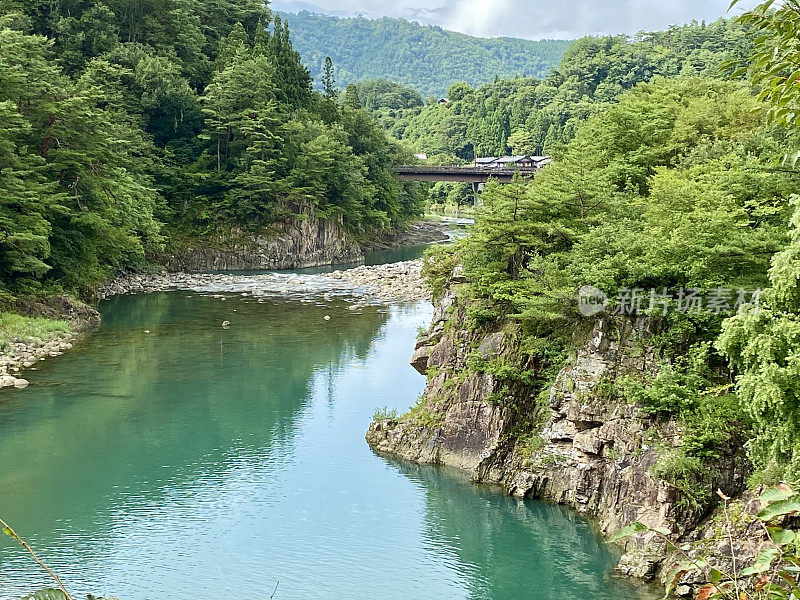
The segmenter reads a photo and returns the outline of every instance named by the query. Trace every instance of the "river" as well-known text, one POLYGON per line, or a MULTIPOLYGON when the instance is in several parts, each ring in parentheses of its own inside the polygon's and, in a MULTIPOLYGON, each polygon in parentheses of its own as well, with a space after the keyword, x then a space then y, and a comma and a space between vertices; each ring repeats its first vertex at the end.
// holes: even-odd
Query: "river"
MULTIPOLYGON (((457 473, 390 460, 374 455, 363 439, 375 407, 408 408, 424 388, 424 379, 408 365, 418 327, 428 324, 432 308, 426 303, 349 311, 346 298, 327 301, 171 292, 110 298, 102 304, 103 326, 69 353, 28 374, 29 389, 0 391, 0 515, 19 529, 78 597, 108 594, 124 600, 203 600, 267 598, 279 579, 275 600, 326 599, 614 600, 647 597, 643 590, 608 574, 616 557, 585 521, 566 508, 508 498, 492 488, 474 485, 457 473)), ((52 583, 11 539, 0 540, 0 598, 6 600, 52 583)))

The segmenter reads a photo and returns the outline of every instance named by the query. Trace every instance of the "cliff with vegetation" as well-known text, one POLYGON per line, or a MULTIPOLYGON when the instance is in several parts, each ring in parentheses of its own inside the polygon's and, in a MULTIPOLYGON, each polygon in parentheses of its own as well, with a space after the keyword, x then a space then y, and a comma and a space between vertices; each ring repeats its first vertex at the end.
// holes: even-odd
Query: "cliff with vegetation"
MULTIPOLYGON (((488 330, 465 333, 466 309, 456 283, 438 305, 430 329, 420 337, 411 363, 429 378, 426 390, 416 406, 404 418, 373 422, 366 436, 369 444, 379 452, 422 463, 449 465, 469 472, 475 481, 501 484, 508 494, 524 498, 538 498, 570 506, 597 521, 602 535, 612 535, 635 520, 680 538, 693 530, 711 511, 712 496, 688 499, 668 476, 664 454, 685 444, 692 434, 677 419, 657 417, 627 398, 615 396, 610 390, 623 385, 627 377, 656 377, 661 360, 653 346, 656 324, 647 317, 636 321, 607 317, 592 321, 576 334, 575 349, 555 376, 553 384, 534 396, 518 382, 510 385, 509 374, 534 367, 521 350, 519 331, 509 322, 488 330)), ((734 429, 718 442, 713 467, 701 485, 736 496, 744 490, 749 464, 743 449, 744 435, 734 429)), ((618 567, 623 573, 644 578, 654 577, 665 565, 666 548, 657 536, 649 535, 628 542, 618 567)))
MULTIPOLYGON (((773 86, 757 99, 749 85, 711 77, 679 76, 636 85, 610 104, 596 107, 534 181, 488 186, 471 235, 448 249, 437 249, 426 260, 427 280, 439 303, 431 330, 421 336, 412 363, 429 377, 426 392, 407 415, 374 421, 366 437, 376 450, 418 461, 453 465, 471 473, 476 480, 500 482, 510 494, 565 503, 597 519, 603 533, 621 531, 626 551, 618 568, 636 576, 660 576, 671 591, 700 598, 787 597, 797 582, 795 534, 791 519, 800 509, 792 483, 798 478, 798 415, 797 330, 800 210, 796 195, 798 173, 783 156, 797 144, 790 81, 764 80, 760 67, 754 67, 754 81, 773 86), (594 304, 579 301, 589 285, 594 304)), ((768 64, 785 33, 756 38, 754 64, 768 64)), ((762 33, 783 16, 761 11, 753 21, 762 33)))
POLYGON ((288 266, 350 259, 358 253, 357 243, 394 230, 420 215, 424 198, 417 184, 400 183, 392 173, 393 166, 407 160, 405 153, 356 102, 342 106, 332 93, 313 92, 311 77, 291 43, 287 26, 260 1, 149 0, 132 4, 107 0, 71 5, 46 2, 4 2, 0 11, 0 114, 0 185, 6 192, 0 203, 0 305, 14 307, 35 298, 71 294, 85 297, 116 272, 143 268, 166 257, 177 262, 178 249, 192 248, 207 255, 196 266, 288 266))
POLYGON ((291 269, 354 262, 363 259, 362 247, 347 231, 340 219, 321 220, 311 212, 303 218, 294 218, 270 225, 255 233, 239 228, 218 231, 201 239, 193 238, 177 240, 159 260, 171 271, 214 271, 291 269))

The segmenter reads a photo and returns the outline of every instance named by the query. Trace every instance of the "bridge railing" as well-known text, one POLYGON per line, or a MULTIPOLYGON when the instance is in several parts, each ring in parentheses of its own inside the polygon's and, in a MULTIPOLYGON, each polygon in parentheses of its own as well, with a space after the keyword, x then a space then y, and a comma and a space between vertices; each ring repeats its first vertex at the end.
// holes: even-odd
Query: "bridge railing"
POLYGON ((516 173, 527 174, 532 174, 539 170, 539 167, 527 168, 500 168, 465 166, 436 166, 414 165, 401 165, 395 168, 399 174, 442 174, 489 175, 494 174, 508 176, 516 173))

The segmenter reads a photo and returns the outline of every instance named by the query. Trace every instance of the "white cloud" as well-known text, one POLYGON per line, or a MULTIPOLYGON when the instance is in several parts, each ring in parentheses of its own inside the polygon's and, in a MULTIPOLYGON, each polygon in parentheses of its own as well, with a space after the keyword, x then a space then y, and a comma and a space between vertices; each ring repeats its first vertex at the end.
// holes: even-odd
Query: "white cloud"
MULTIPOLYGON (((755 5, 758 0, 744 0, 741 6, 728 13, 729 0, 558 0, 554 2, 535 2, 531 0, 427 0, 398 0, 385 4, 367 0, 302 0, 303 9, 315 5, 321 12, 340 15, 362 14, 369 17, 391 16, 409 18, 428 24, 440 25, 444 28, 480 36, 509 36, 535 39, 548 37, 573 38, 589 34, 634 33, 641 30, 660 30, 672 24, 684 23, 693 19, 711 21, 723 16, 738 13, 755 5)), ((300 6, 301 0, 276 0, 273 4, 278 10, 291 10, 300 6)))

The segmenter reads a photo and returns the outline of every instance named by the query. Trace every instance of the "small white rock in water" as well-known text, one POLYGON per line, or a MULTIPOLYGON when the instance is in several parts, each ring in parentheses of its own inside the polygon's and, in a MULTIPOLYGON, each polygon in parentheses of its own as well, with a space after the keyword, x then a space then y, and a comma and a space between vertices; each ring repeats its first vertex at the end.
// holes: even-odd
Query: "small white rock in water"
POLYGON ((14 384, 13 384, 15 388, 19 389, 23 389, 29 386, 29 381, 25 379, 20 378, 15 380, 14 384))
POLYGON ((331 319, 332 318, 328 315, 326 315, 322 318, 327 321, 331 319))
POLYGON ((228 322, 227 320, 222 322, 221 327, 224 329, 229 329, 231 325, 229 321, 228 322))
POLYGON ((145 330, 144 331, 145 334, 149 334, 152 332, 148 329, 147 329, 145 330))

